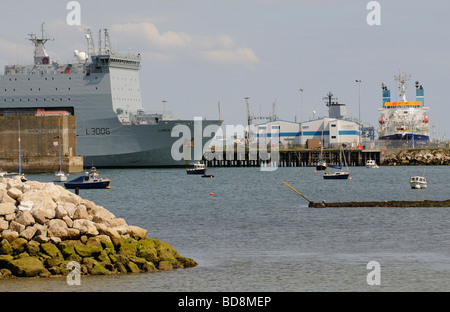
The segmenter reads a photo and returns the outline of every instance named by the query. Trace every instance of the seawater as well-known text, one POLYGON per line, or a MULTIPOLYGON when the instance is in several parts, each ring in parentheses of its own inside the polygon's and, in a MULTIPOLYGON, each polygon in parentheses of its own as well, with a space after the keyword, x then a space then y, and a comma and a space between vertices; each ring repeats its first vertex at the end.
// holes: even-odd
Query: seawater
MULTIPOLYGON (((317 209, 307 208, 308 202, 281 182, 287 182, 312 201, 361 201, 449 199, 449 166, 413 167, 403 166, 374 169, 350 167, 352 180, 324 180, 321 172, 309 167, 282 168, 269 172, 254 168, 209 168, 207 173, 215 178, 187 175, 183 169, 99 169, 101 176, 112 178, 111 190, 81 190, 79 195, 106 208, 132 225, 136 225, 149 230, 149 236, 169 243, 183 256, 192 258, 199 263, 197 267, 164 272, 91 277, 82 277, 80 286, 69 286, 64 278, 41 278, 0 280, 0 291, 146 291, 195 292, 199 291, 242 292, 377 291, 450 291, 450 208, 339 208, 317 209), (372 271, 366 267, 371 260, 380 263, 380 285, 370 286, 367 282, 367 275, 372 271), (409 187, 409 177, 417 174, 427 176, 429 189, 414 190, 409 187)), ((29 179, 50 183, 52 175, 28 175, 29 179)), ((69 179, 79 175, 73 174, 69 179)))

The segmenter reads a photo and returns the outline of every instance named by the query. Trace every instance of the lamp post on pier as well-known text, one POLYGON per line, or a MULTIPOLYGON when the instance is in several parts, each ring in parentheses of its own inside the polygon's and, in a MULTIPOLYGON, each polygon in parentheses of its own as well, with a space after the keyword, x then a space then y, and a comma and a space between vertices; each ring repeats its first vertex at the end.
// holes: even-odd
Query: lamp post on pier
POLYGON ((360 92, 360 88, 361 80, 355 80, 356 83, 358 83, 358 96, 359 114, 358 126, 359 134, 359 145, 362 145, 361 138, 361 129, 362 131, 361 122, 361 104, 360 97, 361 99, 360 92))
POLYGON ((300 108, 300 134, 298 135, 302 136, 300 138, 300 143, 302 146, 303 142, 302 144, 303 139, 302 124, 303 117, 302 116, 302 109, 303 103, 302 105, 303 99, 302 101, 302 96, 304 89, 300 88, 299 90, 300 92, 301 98, 300 105, 301 103, 300 108))

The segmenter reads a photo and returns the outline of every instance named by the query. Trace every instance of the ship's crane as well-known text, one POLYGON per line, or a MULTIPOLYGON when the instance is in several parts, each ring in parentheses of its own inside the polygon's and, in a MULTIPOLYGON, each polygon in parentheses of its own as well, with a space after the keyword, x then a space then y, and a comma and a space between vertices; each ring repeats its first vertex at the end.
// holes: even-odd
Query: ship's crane
POLYGON ((265 120, 274 121, 279 120, 279 119, 276 114, 276 100, 273 102, 272 107, 272 114, 268 116, 263 116, 260 113, 260 117, 255 117, 251 112, 249 102, 248 100, 250 99, 249 97, 245 97, 247 114, 247 126, 248 128, 246 136, 247 139, 251 138, 252 134, 252 126, 253 120, 265 120))
POLYGON ((250 108, 248 100, 249 100, 249 97, 245 97, 247 112, 247 131, 245 137, 247 143, 248 143, 251 136, 251 126, 253 118, 250 113, 250 108))

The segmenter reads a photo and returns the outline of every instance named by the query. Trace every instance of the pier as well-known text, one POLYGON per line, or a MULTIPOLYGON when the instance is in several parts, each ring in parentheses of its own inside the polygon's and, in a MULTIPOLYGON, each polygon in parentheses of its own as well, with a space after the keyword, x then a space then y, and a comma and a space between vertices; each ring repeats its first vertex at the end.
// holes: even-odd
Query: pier
MULTIPOLYGON (((247 150, 239 152, 236 150, 232 151, 206 152, 203 158, 208 167, 311 167, 316 165, 319 161, 322 153, 322 158, 331 166, 338 166, 345 163, 338 148, 322 151, 318 150, 281 150, 276 152, 274 157, 270 158, 270 150, 261 153, 256 150, 247 150)), ((366 161, 370 159, 375 160, 379 165, 381 162, 381 150, 350 150, 344 150, 345 159, 348 166, 365 166, 366 161)))

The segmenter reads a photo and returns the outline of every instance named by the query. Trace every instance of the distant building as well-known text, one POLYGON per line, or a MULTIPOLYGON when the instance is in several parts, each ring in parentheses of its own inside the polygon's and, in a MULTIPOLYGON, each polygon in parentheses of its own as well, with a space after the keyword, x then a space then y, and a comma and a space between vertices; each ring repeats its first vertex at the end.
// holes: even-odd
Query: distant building
POLYGON ((308 140, 315 140, 319 139, 323 142, 323 146, 328 148, 337 147, 343 144, 349 147, 356 147, 359 143, 359 127, 357 122, 349 120, 326 117, 301 123, 302 130, 292 143, 295 145, 306 146, 308 140))
POLYGON ((256 125, 255 126, 255 131, 254 136, 257 138, 259 143, 263 142, 263 138, 266 138, 268 144, 273 132, 274 133, 279 133, 279 142, 282 147, 288 147, 293 145, 295 138, 299 136, 300 128, 300 124, 296 122, 287 121, 283 120, 276 120, 274 121, 270 121, 256 125))
POLYGON ((276 132, 279 128, 280 144, 284 147, 296 146, 306 147, 309 140, 319 140, 323 143, 323 147, 330 148, 337 147, 343 144, 349 147, 356 148, 360 143, 360 137, 362 141, 374 140, 375 133, 373 128, 368 125, 361 126, 361 136, 359 123, 355 120, 347 118, 346 104, 339 103, 333 98, 333 94, 329 93, 324 99, 329 110, 329 117, 320 118, 299 123, 281 120, 270 121, 256 125, 255 136, 258 138, 271 136, 271 132, 276 132))

